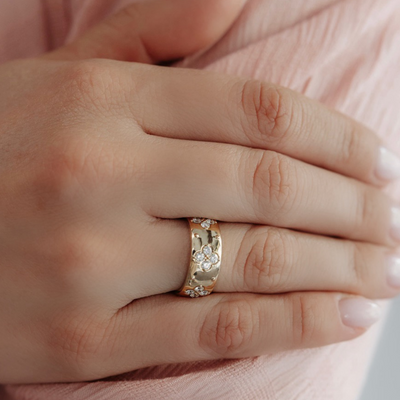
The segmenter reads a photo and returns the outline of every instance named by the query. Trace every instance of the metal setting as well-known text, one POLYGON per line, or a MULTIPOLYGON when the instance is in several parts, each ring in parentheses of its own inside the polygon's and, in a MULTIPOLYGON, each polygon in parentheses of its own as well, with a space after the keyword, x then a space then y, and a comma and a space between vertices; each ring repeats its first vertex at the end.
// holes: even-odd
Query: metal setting
POLYGON ((216 283, 220 269, 222 248, 221 234, 219 229, 218 222, 214 220, 205 218, 187 218, 188 220, 191 232, 191 252, 190 263, 185 281, 181 288, 177 292, 178 295, 194 298, 207 296, 211 293, 216 283))

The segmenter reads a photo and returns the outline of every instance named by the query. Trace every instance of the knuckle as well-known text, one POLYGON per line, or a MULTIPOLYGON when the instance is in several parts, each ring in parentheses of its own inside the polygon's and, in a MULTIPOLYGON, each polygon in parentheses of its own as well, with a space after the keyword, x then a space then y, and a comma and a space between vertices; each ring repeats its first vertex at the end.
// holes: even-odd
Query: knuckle
POLYGON ((223 300, 214 306, 214 308, 207 315, 202 324, 199 335, 199 346, 214 357, 221 357, 226 358, 245 355, 255 335, 258 328, 258 319, 255 314, 255 310, 247 300, 241 299, 239 300, 223 300))
POLYGON ((359 243, 355 242, 351 242, 349 246, 350 250, 349 263, 350 264, 348 269, 350 272, 352 280, 351 278, 348 282, 353 282, 353 291, 357 291, 361 286, 362 288, 367 280, 366 271, 368 270, 365 268, 363 252, 359 243))
POLYGON ((379 257, 379 253, 374 245, 369 246, 364 243, 354 242, 349 242, 349 264, 348 268, 349 273, 346 278, 346 280, 349 284, 349 292, 365 295, 369 297, 376 297, 382 295, 382 289, 381 280, 379 276, 380 270, 372 266, 381 265, 381 261, 379 257))
POLYGON ((99 378, 98 374, 100 366, 100 362, 105 344, 108 338, 108 332, 106 324, 101 319, 96 316, 90 316, 85 313, 78 314, 72 311, 67 317, 64 313, 62 317, 54 318, 48 332, 48 346, 55 361, 69 378, 76 380, 99 378))
POLYGON ((342 139, 340 149, 341 151, 337 153, 340 154, 340 158, 339 162, 345 165, 353 165, 355 161, 361 160, 359 156, 364 146, 358 131, 357 126, 352 122, 349 129, 344 129, 346 134, 341 135, 342 139))
POLYGON ((32 255, 37 259, 38 264, 47 274, 52 267, 56 275, 65 281, 65 274, 69 275, 73 271, 80 271, 94 266, 98 262, 102 247, 99 238, 92 229, 84 228, 85 224, 81 224, 83 216, 86 212, 90 214, 99 207, 98 203, 102 201, 104 188, 114 171, 110 171, 108 166, 102 162, 102 157, 95 156, 96 150, 91 151, 81 141, 61 151, 52 152, 44 162, 40 170, 36 171, 29 184, 29 195, 32 199, 29 209, 24 211, 30 215, 40 214, 43 221, 52 228, 35 238, 33 251, 32 255))
POLYGON ((288 239, 281 229, 273 228, 261 228, 255 227, 248 231, 243 239, 244 245, 240 246, 241 250, 250 248, 242 268, 242 280, 246 289, 252 292, 261 292, 276 293, 284 290, 291 272, 290 262, 289 258, 291 253, 288 246, 288 239))
POLYGON ((376 205, 374 199, 373 193, 366 188, 356 187, 357 192, 355 204, 356 209, 355 212, 355 224, 354 228, 353 235, 360 236, 364 236, 366 229, 370 224, 373 219, 374 213, 376 209, 376 205))
POLYGON ((318 305, 313 299, 313 297, 308 297, 302 294, 290 295, 289 306, 291 308, 292 320, 292 330, 294 347, 299 348, 306 346, 308 343, 312 343, 318 336, 320 331, 318 317, 318 305))
POLYGON ((62 149, 58 149, 49 153, 44 163, 44 167, 38 173, 33 182, 35 190, 40 192, 47 204, 53 201, 59 204, 66 204, 69 199, 72 204, 72 200, 76 195, 82 182, 83 176, 88 172, 86 154, 86 149, 79 145, 72 145, 70 141, 67 146, 62 149))
POLYGON ((66 66, 61 80, 62 90, 60 93, 64 104, 68 105, 68 108, 74 108, 78 105, 81 108, 88 109, 92 108, 103 111, 111 106, 108 101, 118 81, 113 71, 112 64, 106 60, 91 59, 89 60, 83 60, 70 63, 66 66))
POLYGON ((39 252, 45 262, 41 265, 50 266, 43 272, 49 276, 51 272, 56 283, 57 281, 57 286, 67 291, 71 289, 72 285, 74 293, 80 292, 85 293, 85 288, 89 274, 92 283, 97 280, 102 280, 98 270, 93 273, 92 269, 99 265, 99 259, 101 256, 99 248, 91 234, 86 231, 73 226, 68 228, 62 227, 52 233, 51 237, 47 237, 45 241, 42 241, 39 252), (47 249, 44 242, 47 242, 47 249))
POLYGON ((286 139, 294 122, 295 124, 294 102, 289 92, 276 86, 255 80, 247 80, 242 84, 241 91, 241 98, 240 102, 245 120, 245 127, 251 127, 243 130, 252 143, 268 142, 272 144, 278 144, 286 139))
MULTIPOLYGON (((273 217, 278 211, 280 214, 280 218, 283 219, 286 212, 292 209, 294 205, 298 191, 296 175, 296 171, 288 157, 283 156, 278 153, 269 151, 256 150, 258 153, 257 157, 251 157, 250 166, 252 187, 251 194, 254 210, 259 213, 258 217, 265 219, 265 216, 273 217)), ((254 156, 254 152, 250 155, 254 156)))
POLYGON ((116 169, 116 156, 110 146, 106 146, 102 141, 95 138, 84 137, 80 137, 72 133, 69 137, 61 140, 61 144, 50 149, 45 156, 42 166, 34 180, 35 189, 46 192, 50 196, 52 200, 58 200, 59 203, 68 203, 72 204, 77 200, 78 196, 84 193, 97 188, 106 181, 112 178, 116 169))
MULTIPOLYGON (((61 226, 46 233, 33 240, 29 249, 29 256, 35 267, 35 276, 41 281, 50 283, 47 288, 49 297, 53 295, 55 290, 60 294, 67 296, 80 296, 86 298, 93 285, 99 287, 104 284, 107 274, 106 266, 110 263, 106 247, 100 237, 92 234, 91 230, 78 228, 73 223, 72 226, 61 226)), ((92 300, 96 297, 100 297, 100 293, 95 292, 91 294, 92 300)))

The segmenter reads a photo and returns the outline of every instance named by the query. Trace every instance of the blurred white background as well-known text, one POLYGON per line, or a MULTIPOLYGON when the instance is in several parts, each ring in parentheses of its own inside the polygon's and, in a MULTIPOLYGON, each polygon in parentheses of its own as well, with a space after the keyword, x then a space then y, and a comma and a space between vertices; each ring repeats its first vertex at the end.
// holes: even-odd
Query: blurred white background
POLYGON ((375 355, 372 364, 363 392, 359 400, 400 400, 400 298, 393 300, 382 336, 375 355))

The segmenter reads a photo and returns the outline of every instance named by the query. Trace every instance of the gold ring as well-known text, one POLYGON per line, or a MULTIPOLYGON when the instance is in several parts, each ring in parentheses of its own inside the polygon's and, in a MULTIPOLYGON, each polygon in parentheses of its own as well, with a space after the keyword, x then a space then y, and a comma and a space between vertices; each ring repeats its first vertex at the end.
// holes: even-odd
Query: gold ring
POLYGON ((218 222, 214 220, 205 218, 187 218, 188 220, 191 232, 191 248, 190 263, 185 281, 181 288, 177 292, 178 295, 194 298, 210 295, 216 283, 220 269, 222 248, 221 236, 218 222))

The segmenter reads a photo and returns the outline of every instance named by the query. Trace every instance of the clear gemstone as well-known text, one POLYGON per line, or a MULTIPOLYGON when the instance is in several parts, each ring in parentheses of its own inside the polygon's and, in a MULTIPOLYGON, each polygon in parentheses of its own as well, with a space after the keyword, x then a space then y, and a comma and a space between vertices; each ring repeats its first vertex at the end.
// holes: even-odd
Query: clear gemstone
POLYGON ((186 290, 185 293, 189 295, 191 297, 196 297, 198 296, 197 293, 194 293, 196 292, 190 289, 186 290))
POLYGON ((200 296, 205 296, 209 294, 209 292, 205 290, 204 290, 200 292, 199 291, 200 296))
POLYGON ((194 254, 194 258, 196 262, 200 262, 204 260, 205 259, 205 255, 201 252, 200 253, 199 251, 194 254))
POLYGON ((192 221, 194 223, 201 223, 202 219, 198 218, 193 218, 192 221))
POLYGON ((201 264, 201 268, 205 271, 207 271, 211 269, 212 265, 210 261, 208 260, 204 260, 201 264))
POLYGON ((211 247, 212 246, 208 245, 203 248, 203 252, 206 256, 210 256, 212 253, 213 252, 211 247))
POLYGON ((203 221, 201 224, 202 227, 206 229, 208 229, 210 227, 210 223, 206 221, 203 221))
POLYGON ((219 260, 219 257, 217 253, 212 253, 209 257, 209 259, 212 264, 216 264, 219 260))
POLYGON ((200 285, 200 286, 195 287, 194 291, 195 290, 197 292, 202 292, 204 289, 204 287, 200 285))

